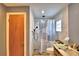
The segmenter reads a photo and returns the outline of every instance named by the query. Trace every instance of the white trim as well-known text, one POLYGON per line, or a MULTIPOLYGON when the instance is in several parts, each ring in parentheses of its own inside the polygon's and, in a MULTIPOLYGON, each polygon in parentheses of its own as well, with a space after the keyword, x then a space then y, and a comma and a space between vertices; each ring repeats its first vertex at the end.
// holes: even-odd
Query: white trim
POLYGON ((6 19, 7 17, 6 22, 6 44, 7 56, 9 56, 9 25, 8 21, 9 17, 7 13, 6 17, 7 15, 6 19))
POLYGON ((26 56, 26 12, 8 12, 6 15, 6 51, 7 49, 6 53, 7 51, 7 56, 9 56, 9 20, 8 22, 9 18, 9 15, 13 14, 11 15, 16 14, 24 14, 24 56, 26 56))

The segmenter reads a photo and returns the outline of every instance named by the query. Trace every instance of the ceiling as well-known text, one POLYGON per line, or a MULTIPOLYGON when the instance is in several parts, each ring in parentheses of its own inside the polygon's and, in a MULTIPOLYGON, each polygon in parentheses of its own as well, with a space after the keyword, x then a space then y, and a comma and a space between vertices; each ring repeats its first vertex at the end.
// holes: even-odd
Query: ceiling
POLYGON ((44 18, 53 18, 53 16, 57 14, 60 10, 64 8, 67 4, 61 3, 42 3, 40 4, 33 4, 32 7, 32 11, 36 19, 37 18, 42 18, 43 13, 42 15, 41 11, 44 10, 45 10, 45 14, 43 15, 47 16, 44 18))
POLYGON ((11 6, 9 7, 14 6, 31 6, 32 11, 34 16, 34 18, 44 18, 42 16, 45 15, 46 17, 45 18, 50 18, 48 19, 53 18, 54 14, 55 15, 62 9, 67 5, 69 4, 65 3, 3 3, 7 6, 11 6), (44 10, 45 12, 43 15, 41 11, 44 10))

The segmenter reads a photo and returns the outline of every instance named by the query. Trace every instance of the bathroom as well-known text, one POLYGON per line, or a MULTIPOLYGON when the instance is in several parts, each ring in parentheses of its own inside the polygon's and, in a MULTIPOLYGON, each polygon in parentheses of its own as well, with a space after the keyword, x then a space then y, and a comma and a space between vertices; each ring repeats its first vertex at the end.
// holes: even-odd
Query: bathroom
POLYGON ((31 10, 30 10, 32 14, 33 18, 32 24, 33 23, 31 26, 33 27, 32 30, 33 39, 32 37, 33 41, 32 39, 32 48, 33 50, 32 51, 34 55, 36 51, 37 56, 38 55, 44 54, 48 55, 48 53, 46 53, 47 49, 48 48, 49 48, 53 46, 54 41, 60 39, 58 40, 68 37, 68 25, 64 25, 68 23, 68 18, 67 20, 68 16, 68 9, 66 8, 68 8, 67 4, 58 4, 63 6, 62 7, 59 12, 57 12, 55 16, 52 16, 53 13, 52 12, 52 10, 55 11, 52 9, 50 9, 51 4, 44 4, 45 5, 47 5, 47 8, 46 6, 42 6, 43 4, 39 4, 35 5, 32 5, 31 10), (61 25, 59 26, 58 27, 58 29, 56 28, 57 26, 57 21, 59 24, 58 25, 61 25), (63 31, 62 28, 62 27, 66 27, 65 28, 63 31), (49 13, 50 11, 51 13, 49 13), (63 23, 63 26, 62 25, 63 23))
MULTIPOLYGON (((51 10, 55 12, 55 10, 53 9, 50 10, 50 7, 47 6, 49 5, 45 6, 43 6, 47 4, 45 4, 39 4, 32 6, 31 12, 32 11, 34 17, 33 18, 33 23, 34 21, 32 31, 33 38, 32 43, 32 55, 43 55, 41 56, 46 55, 59 56, 63 55, 62 56, 66 55, 65 56, 67 55, 68 56, 72 55, 71 56, 75 55, 78 56, 79 54, 78 50, 77 52, 78 44, 77 42, 79 42, 70 38, 72 38, 72 34, 70 33, 74 33, 70 31, 73 30, 70 28, 73 28, 70 22, 72 22, 71 19, 72 16, 70 11, 72 11, 71 9, 74 8, 74 5, 77 6, 74 4, 63 4, 65 5, 61 4, 58 5, 62 5, 63 8, 60 9, 57 13, 52 16, 49 16, 52 14, 51 10), (55 43, 58 43, 56 47, 55 43), (72 5, 73 7, 71 7, 72 5), (63 51, 60 51, 61 50, 63 51)), ((57 5, 53 7, 57 8, 59 7, 56 7, 57 5)), ((51 5, 50 3, 49 6, 51 5)), ((77 11, 74 11, 74 13, 75 12, 77 11)), ((72 9, 74 10, 76 9, 72 9)), ((74 34, 73 35, 74 37, 74 34)))
MULTIPOLYGON (((24 56, 25 55, 30 56, 34 56, 38 55, 43 56, 79 56, 79 27, 78 28, 79 10, 78 12, 79 8, 78 9, 79 5, 79 4, 77 4, 57 3, 53 4, 55 3, 42 3, 26 4, 28 3, 22 4, 15 3, 11 4, 7 3, 4 3, 0 4, 0 34, 1 41, 0 42, 1 43, 0 46, 1 46, 0 51, 0 55, 20 55, 20 54, 24 56), (16 23, 16 24, 16 27, 14 22, 12 20, 12 23, 11 23, 7 21, 9 20, 8 18, 10 14, 17 14, 15 13, 20 14, 22 14, 24 21, 20 17, 19 19, 21 19, 24 24, 22 28, 20 27, 21 24, 20 24, 19 20, 17 19, 19 23, 19 26, 18 23, 16 23), (9 28, 10 25, 10 28, 14 28, 12 29, 10 29, 12 32, 9 32, 9 28), (21 38, 20 33, 22 36, 22 41, 19 39, 21 38), (19 48, 15 45, 17 45, 17 42, 18 42, 19 48), (17 48, 18 50, 17 54, 14 49, 15 48, 17 52, 17 48), (10 35, 12 35, 11 40, 10 37, 9 39, 10 35), (13 33, 14 35, 16 37, 13 37, 13 33), (20 30, 21 30, 22 29, 22 34, 21 32, 20 30), (15 25, 13 25, 11 24, 14 23, 13 24, 15 25), (18 34, 16 33, 17 31, 18 33, 18 34), (18 28, 17 30, 15 29, 18 28), (16 40, 20 40, 19 41, 18 41, 16 40), (20 29, 19 31, 19 27, 20 29), (24 16, 25 15, 27 16, 24 16), (77 16, 74 16, 75 15, 77 16), (15 38, 17 39, 14 39, 15 38), (23 50, 20 50, 21 49, 23 50)), ((17 17, 11 17, 15 20, 15 23, 17 21, 14 19, 17 17)))

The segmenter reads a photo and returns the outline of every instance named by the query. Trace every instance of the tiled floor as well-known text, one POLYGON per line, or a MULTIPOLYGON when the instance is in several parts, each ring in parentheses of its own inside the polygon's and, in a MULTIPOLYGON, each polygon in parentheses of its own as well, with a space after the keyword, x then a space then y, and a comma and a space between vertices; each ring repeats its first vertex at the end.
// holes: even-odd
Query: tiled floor
MULTIPOLYGON (((35 52, 34 51, 33 56, 49 56, 51 55, 50 54, 46 52, 38 53, 40 52, 35 52)), ((52 55, 51 56, 55 56, 53 55, 52 55)))
POLYGON ((45 52, 41 53, 37 52, 35 52, 34 51, 33 56, 48 56, 49 54, 45 52))

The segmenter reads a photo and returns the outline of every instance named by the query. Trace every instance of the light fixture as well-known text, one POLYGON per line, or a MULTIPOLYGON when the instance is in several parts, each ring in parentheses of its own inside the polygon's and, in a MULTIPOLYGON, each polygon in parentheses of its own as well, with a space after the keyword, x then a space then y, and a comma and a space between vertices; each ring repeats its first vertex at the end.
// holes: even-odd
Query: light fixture
POLYGON ((46 15, 41 16, 44 18, 45 16, 46 15))
POLYGON ((45 12, 44 10, 41 11, 43 15, 45 12))

